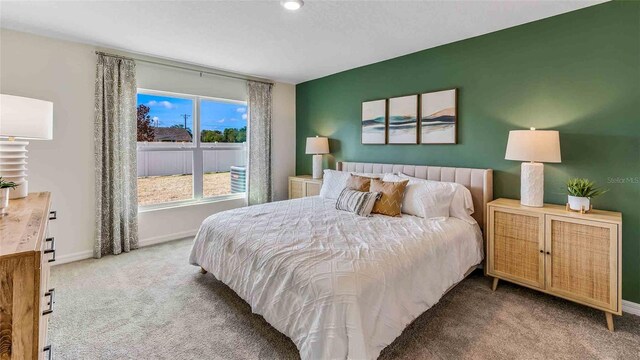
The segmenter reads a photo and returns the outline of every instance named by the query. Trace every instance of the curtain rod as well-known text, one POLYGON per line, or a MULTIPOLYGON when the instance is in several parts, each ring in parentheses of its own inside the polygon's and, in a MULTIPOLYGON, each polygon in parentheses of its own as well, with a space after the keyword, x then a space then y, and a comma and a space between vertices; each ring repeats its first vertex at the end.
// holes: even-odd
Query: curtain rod
POLYGON ((101 55, 124 59, 137 61, 156 65, 174 68, 183 70, 196 72, 201 74, 207 74, 215 76, 224 77, 242 80, 248 81, 252 81, 260 83, 274 85, 274 82, 253 79, 247 76, 236 75, 219 73, 205 70, 200 70, 183 66, 174 65, 165 63, 159 62, 138 58, 129 57, 120 55, 112 54, 100 51, 96 51, 95 54, 101 55))

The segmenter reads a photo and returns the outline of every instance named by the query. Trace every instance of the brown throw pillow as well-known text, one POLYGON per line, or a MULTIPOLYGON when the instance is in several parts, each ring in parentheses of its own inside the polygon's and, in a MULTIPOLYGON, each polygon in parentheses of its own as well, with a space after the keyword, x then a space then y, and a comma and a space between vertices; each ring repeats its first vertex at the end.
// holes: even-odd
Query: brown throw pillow
POLYGON ((369 192, 371 178, 351 174, 350 178, 347 181, 346 188, 349 189, 358 191, 363 192, 369 192))
POLYGON ((369 190, 371 192, 380 192, 381 196, 374 205, 372 213, 376 213, 389 216, 401 216, 401 208, 405 189, 408 183, 408 180, 397 182, 386 182, 381 180, 373 179, 372 178, 369 190))

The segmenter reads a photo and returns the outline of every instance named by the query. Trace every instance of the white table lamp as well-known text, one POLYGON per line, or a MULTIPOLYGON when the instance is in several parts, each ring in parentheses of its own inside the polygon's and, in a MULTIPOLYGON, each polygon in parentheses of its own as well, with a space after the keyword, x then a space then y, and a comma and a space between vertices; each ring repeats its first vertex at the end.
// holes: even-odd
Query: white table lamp
POLYGON ((35 140, 51 140, 53 136, 53 102, 3 94, 0 94, 0 175, 4 180, 14 182, 20 185, 15 190, 11 190, 9 194, 10 199, 22 198, 28 195, 27 174, 27 149, 28 141, 16 141, 16 139, 35 140))
POLYGON ((313 169, 312 176, 314 179, 318 179, 322 178, 323 173, 322 164, 322 154, 329 154, 329 149, 328 138, 324 137, 308 137, 306 141, 306 154, 313 154, 313 169))
POLYGON ((544 167, 542 163, 546 162, 553 163, 561 163, 561 157, 559 135, 558 131, 550 130, 535 130, 535 127, 530 130, 520 130, 510 131, 506 150, 505 159, 509 160, 524 161, 521 166, 521 204, 526 206, 537 207, 542 207, 544 199, 544 167))

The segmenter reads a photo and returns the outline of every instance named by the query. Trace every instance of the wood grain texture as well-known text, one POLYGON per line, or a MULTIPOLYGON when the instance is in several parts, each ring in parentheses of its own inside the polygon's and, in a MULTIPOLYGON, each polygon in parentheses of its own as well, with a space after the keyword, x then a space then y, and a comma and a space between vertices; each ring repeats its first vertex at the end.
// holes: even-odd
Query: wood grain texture
POLYGON ((496 207, 503 207, 515 210, 519 210, 531 213, 536 213, 554 215, 578 219, 599 221, 620 224, 622 221, 622 214, 619 212, 599 210, 595 209, 588 213, 582 214, 578 212, 566 211, 566 205, 546 204, 542 207, 530 207, 519 204, 521 200, 500 198, 492 201, 490 204, 496 207))
POLYGON ((35 324, 34 319, 37 315, 37 303, 33 304, 40 288, 36 281, 33 257, 35 253, 31 252, 18 257, 13 257, 0 261, 0 282, 3 286, 0 290, 0 359, 29 359, 38 357, 33 345, 35 324))
POLYGON ((19 359, 41 359, 46 333, 46 319, 41 316, 42 299, 48 285, 49 263, 49 256, 43 256, 43 251, 47 244, 44 240, 50 207, 50 193, 33 193, 23 199, 12 200, 9 209, 10 215, 0 219, 0 360, 19 359))
POLYGON ((48 218, 50 203, 50 193, 46 192, 31 193, 25 198, 21 199, 11 200, 7 216, 0 217, 0 257, 28 251, 38 251, 41 246, 41 242, 44 237, 48 218))

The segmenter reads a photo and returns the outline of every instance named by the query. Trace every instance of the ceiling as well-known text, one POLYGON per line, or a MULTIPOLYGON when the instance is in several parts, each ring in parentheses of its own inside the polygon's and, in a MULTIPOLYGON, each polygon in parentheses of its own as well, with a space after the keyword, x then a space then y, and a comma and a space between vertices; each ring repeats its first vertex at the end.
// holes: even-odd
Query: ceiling
POLYGON ((298 83, 357 67, 571 11, 603 2, 602 0, 566 1, 338 1, 306 0, 303 8, 295 12, 284 10, 277 1, 1 1, 0 6, 0 27, 195 64, 292 83, 298 83))

